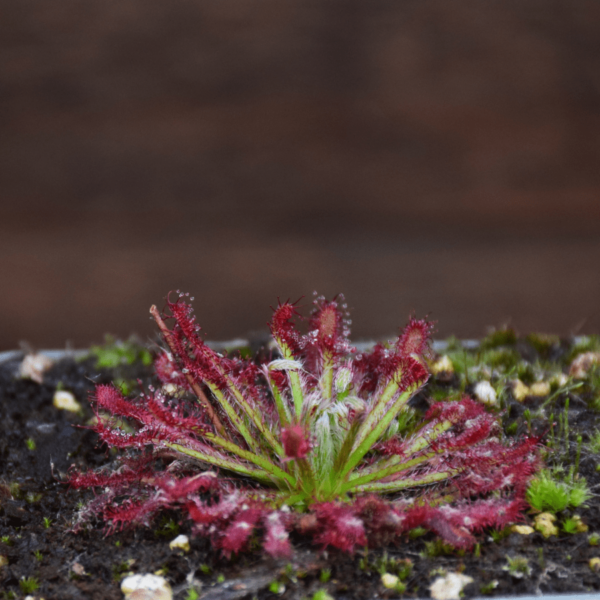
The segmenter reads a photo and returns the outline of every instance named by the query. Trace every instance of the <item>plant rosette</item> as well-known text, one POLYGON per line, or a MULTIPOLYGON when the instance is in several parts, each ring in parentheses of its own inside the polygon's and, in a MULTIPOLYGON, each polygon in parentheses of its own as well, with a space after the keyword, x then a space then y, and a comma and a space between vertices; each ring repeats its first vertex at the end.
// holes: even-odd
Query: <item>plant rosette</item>
POLYGON ((474 534, 488 527, 501 528, 522 519, 528 482, 539 466, 537 436, 506 440, 497 416, 469 397, 432 404, 420 422, 411 420, 411 401, 428 382, 430 322, 412 318, 397 339, 360 354, 351 344, 344 297, 315 299, 306 334, 301 333, 294 322, 300 318, 295 304, 279 303, 269 324, 277 354, 266 362, 218 354, 204 343, 187 295, 180 294, 161 312, 154 306, 150 309, 165 343, 154 364, 162 389, 150 388, 135 398, 126 398, 117 386, 98 385, 94 399, 96 419, 93 429, 107 445, 120 451, 118 469, 70 473, 71 486, 102 488, 102 492, 81 511, 79 525, 95 516, 102 518, 109 532, 130 525, 148 525, 161 510, 178 508, 193 521, 195 534, 205 536, 227 557, 248 548, 252 540, 260 540, 265 553, 277 557, 291 556, 290 532, 310 535, 317 545, 351 551, 358 547, 384 545, 419 527, 432 531, 456 548, 470 548, 477 542, 474 534))

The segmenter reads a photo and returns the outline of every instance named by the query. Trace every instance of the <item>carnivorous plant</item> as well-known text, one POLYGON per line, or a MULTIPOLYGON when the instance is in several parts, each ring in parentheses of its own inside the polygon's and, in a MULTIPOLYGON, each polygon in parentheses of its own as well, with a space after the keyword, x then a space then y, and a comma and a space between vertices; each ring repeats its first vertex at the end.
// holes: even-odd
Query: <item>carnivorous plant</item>
POLYGON ((108 446, 123 451, 117 467, 70 475, 70 484, 76 487, 101 487, 104 491, 85 507, 80 517, 100 516, 111 530, 130 524, 147 524, 163 508, 180 508, 193 520, 196 533, 208 536, 226 556, 248 547, 250 540, 262 537, 263 550, 274 556, 287 556, 292 550, 288 534, 293 530, 310 535, 317 544, 352 551, 355 547, 393 542, 415 527, 425 527, 456 547, 470 547, 476 542, 473 533, 487 526, 499 528, 520 518, 529 478, 537 468, 537 438, 529 437, 513 443, 504 441, 497 416, 467 396, 458 401, 433 403, 417 426, 399 432, 399 417, 411 409, 411 400, 427 386, 430 322, 412 319, 394 342, 377 344, 370 352, 357 352, 349 340, 349 323, 343 297, 315 299, 305 335, 294 325, 299 316, 296 306, 286 301, 275 308, 270 324, 275 352, 268 363, 218 354, 204 342, 187 296, 181 293, 161 312, 154 306, 150 309, 165 343, 154 365, 163 387, 146 391, 129 400, 115 386, 97 386, 94 405, 97 418, 93 428, 108 446))

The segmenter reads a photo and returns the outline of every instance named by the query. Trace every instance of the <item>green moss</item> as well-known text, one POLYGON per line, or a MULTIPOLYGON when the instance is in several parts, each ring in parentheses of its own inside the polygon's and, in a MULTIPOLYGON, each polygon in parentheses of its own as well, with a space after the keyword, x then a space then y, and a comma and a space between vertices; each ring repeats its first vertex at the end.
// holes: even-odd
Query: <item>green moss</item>
POLYGON ((432 558, 442 556, 446 556, 451 555, 455 553, 455 548, 451 545, 444 542, 441 539, 437 538, 434 540, 425 542, 425 549, 422 555, 427 558, 432 558))
POLYGON ((493 593, 494 590, 498 587, 499 583, 497 580, 493 580, 485 584, 480 587, 480 593, 485 595, 493 593))
POLYGON ((25 499, 27 503, 32 504, 37 504, 43 498, 43 494, 41 493, 28 492, 25 496, 25 499))
POLYGON ((163 516, 154 532, 155 536, 161 538, 174 538, 179 534, 180 528, 179 524, 171 517, 166 516, 168 515, 163 515, 163 516))
POLYGON ((285 590, 285 585, 282 583, 278 581, 272 581, 269 585, 268 589, 271 593, 278 594, 282 594, 285 590))
POLYGON ((528 559, 523 556, 515 556, 513 557, 507 556, 507 565, 503 569, 511 574, 514 578, 522 578, 530 576, 532 570, 528 563, 528 559))
POLYGON ((537 352, 542 359, 548 359, 555 348, 559 347, 560 343, 560 337, 553 335, 538 333, 532 333, 527 335, 525 339, 537 352))
POLYGON ((425 528, 421 527, 417 527, 415 528, 414 528, 409 531, 409 535, 410 539, 415 539, 424 535, 428 533, 428 532, 425 528))
POLYGON ((40 586, 38 580, 34 577, 23 577, 19 582, 19 586, 23 594, 27 595, 32 593, 38 590, 40 586))
POLYGON ((517 341, 517 335, 513 328, 505 327, 501 329, 494 330, 481 340, 480 347, 483 350, 497 348, 503 346, 514 346, 517 341))
POLYGON ((125 365, 132 365, 138 362, 146 366, 152 365, 152 355, 145 347, 131 339, 127 341, 118 340, 107 334, 104 345, 90 347, 90 353, 96 356, 96 368, 114 368, 125 365))
POLYGON ((467 376, 469 369, 474 367, 479 363, 478 359, 474 354, 462 349, 456 352, 451 352, 447 354, 453 364, 455 372, 460 376, 467 376))
POLYGON ((13 482, 9 484, 9 490, 10 494, 13 499, 20 499, 22 495, 19 483, 17 482, 13 482))
POLYGON ((331 576, 331 570, 329 569, 322 569, 319 576, 319 581, 322 583, 326 583, 330 580, 331 576))
POLYGON ((127 574, 130 570, 131 564, 127 561, 122 561, 122 562, 112 565, 112 577, 113 581, 118 582, 123 578, 125 574, 127 574))
POLYGON ((500 530, 494 529, 490 531, 490 535, 492 539, 495 543, 497 543, 501 541, 505 538, 509 536, 512 530, 508 527, 506 527, 500 530))
POLYGON ((312 598, 312 600, 334 600, 334 598, 324 589, 318 589, 314 594, 312 598))
POLYGON ((131 395, 135 388, 136 382, 133 380, 127 380, 119 378, 114 379, 114 383, 120 390, 125 397, 131 395))
POLYGON ((546 470, 539 473, 531 482, 526 494, 527 500, 534 509, 541 511, 559 512, 569 507, 576 508, 583 504, 590 496, 590 492, 586 482, 583 478, 569 482, 560 480, 557 473, 546 470))
POLYGON ((480 362, 492 368, 507 370, 517 368, 521 360, 520 354, 515 350, 511 348, 502 348, 498 349, 494 349, 486 351, 481 355, 480 362))
POLYGON ((521 380, 524 384, 529 385, 533 384, 536 379, 536 373, 534 368, 531 364, 521 360, 516 366, 516 377, 521 380))
POLYGON ((590 439, 587 445, 589 451, 595 454, 600 454, 600 429, 596 429, 590 437, 590 439))

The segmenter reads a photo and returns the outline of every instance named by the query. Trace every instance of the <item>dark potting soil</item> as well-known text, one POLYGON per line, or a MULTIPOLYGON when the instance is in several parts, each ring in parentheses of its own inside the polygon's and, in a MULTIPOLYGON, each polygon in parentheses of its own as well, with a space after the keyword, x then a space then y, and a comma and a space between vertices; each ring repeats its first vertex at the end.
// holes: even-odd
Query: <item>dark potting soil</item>
MULTIPOLYGON (((151 368, 140 365, 119 367, 118 371, 97 368, 92 358, 83 361, 61 360, 46 373, 42 385, 17 376, 17 361, 0 364, 0 554, 8 563, 0 567, 0 598, 21 598, 28 594, 48 600, 91 599, 121 599, 120 580, 128 573, 162 573, 172 585, 175 598, 204 598, 208 600, 312 598, 317 590, 325 590, 336 599, 364 599, 400 596, 382 585, 381 572, 393 570, 394 560, 412 560, 413 571, 405 580, 405 597, 428 597, 431 581, 447 572, 461 572, 475 580, 464 589, 464 597, 536 593, 585 592, 600 590, 600 575, 590 570, 589 559, 600 555, 600 546, 590 545, 589 534, 600 531, 600 499, 595 495, 576 511, 589 527, 588 533, 566 534, 545 538, 538 532, 525 536, 508 530, 493 536, 488 532, 478 535, 479 544, 474 552, 463 553, 441 545, 430 532, 412 540, 408 536, 391 547, 357 552, 352 556, 336 551, 322 552, 300 537, 293 539, 297 554, 289 563, 265 558, 258 550, 226 560, 212 550, 207 540, 192 537, 190 524, 174 513, 161 516, 151 528, 128 530, 105 537, 100 522, 80 533, 70 531, 78 505, 93 496, 91 491, 72 491, 61 481, 72 462, 80 468, 93 468, 111 461, 113 456, 98 444, 95 434, 81 427, 93 416, 87 400, 96 383, 106 383, 118 378, 129 381, 140 378, 145 386, 153 381, 151 368), (56 409, 52 403, 57 386, 72 392, 84 408, 79 414, 56 409), (509 557, 525 557, 532 573, 519 578, 506 571, 509 557), (190 535, 191 551, 170 550, 169 543, 179 533, 190 535)), ((600 424, 594 396, 589 387, 556 395, 551 404, 555 415, 564 410, 568 396, 569 439, 574 449, 581 434, 583 446, 578 470, 593 492, 600 483, 600 474, 596 470, 599 457, 586 448, 589 437, 600 424)), ((530 398, 518 403, 509 391, 504 399, 503 426, 517 436, 530 428, 547 429, 549 420, 531 416, 548 398, 530 398)), ((420 399, 420 404, 458 390, 461 379, 442 375, 428 384, 420 399)), ((533 346, 516 344, 510 351, 532 363, 541 358, 533 346)), ((542 356, 544 360, 564 361, 570 349, 564 343, 558 346, 554 356, 542 356)))

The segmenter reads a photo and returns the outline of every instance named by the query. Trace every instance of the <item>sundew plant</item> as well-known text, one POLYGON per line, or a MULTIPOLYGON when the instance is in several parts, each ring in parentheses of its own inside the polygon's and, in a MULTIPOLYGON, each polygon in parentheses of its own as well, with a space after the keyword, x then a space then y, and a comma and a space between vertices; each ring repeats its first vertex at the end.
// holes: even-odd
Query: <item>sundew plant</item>
POLYGON ((505 442, 497 416, 469 397, 432 404, 420 422, 407 430, 402 427, 412 398, 424 389, 429 376, 426 362, 431 324, 413 317, 395 341, 376 345, 370 352, 358 353, 349 340, 349 323, 343 298, 316 298, 305 335, 294 324, 301 318, 295 306, 288 302, 277 305, 269 325, 276 350, 268 363, 219 354, 204 343, 187 295, 179 294, 161 313, 154 305, 151 310, 165 345, 154 365, 162 386, 127 400, 115 386, 98 385, 93 402, 97 418, 93 428, 108 446, 121 450, 117 464, 94 472, 70 474, 70 484, 76 487, 100 487, 103 491, 82 510, 80 523, 99 515, 110 531, 132 524, 149 525, 160 509, 179 508, 193 521, 195 533, 206 536, 227 556, 259 542, 267 554, 279 557, 291 555, 290 531, 311 536, 315 544, 351 551, 357 546, 393 543, 415 527, 426 527, 457 548, 470 548, 476 541, 473 534, 489 526, 499 528, 521 518, 528 481, 538 466, 536 438, 505 442))

